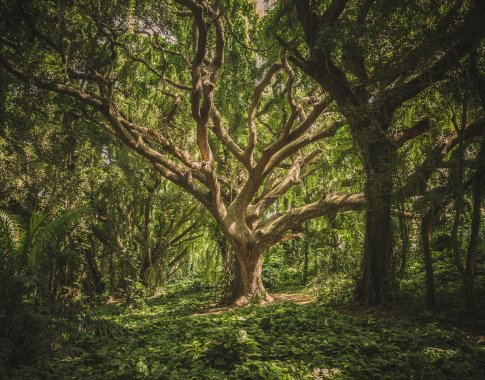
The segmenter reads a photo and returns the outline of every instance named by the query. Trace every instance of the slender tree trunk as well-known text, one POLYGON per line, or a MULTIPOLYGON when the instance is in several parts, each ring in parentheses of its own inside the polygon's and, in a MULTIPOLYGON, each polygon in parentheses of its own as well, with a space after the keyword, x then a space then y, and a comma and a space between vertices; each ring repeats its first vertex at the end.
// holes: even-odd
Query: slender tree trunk
POLYGON ((95 258, 95 247, 93 242, 91 238, 91 244, 92 250, 88 249, 84 250, 86 261, 93 286, 95 294, 98 294, 103 292, 105 288, 105 285, 102 279, 102 277, 95 258))
POLYGON ((303 249, 304 251, 303 275, 303 277, 302 281, 303 285, 307 284, 308 280, 308 276, 309 258, 309 252, 308 231, 308 224, 306 221, 305 226, 305 235, 303 243, 304 245, 303 249))
MULTIPOLYGON (((472 211, 471 230, 466 262, 465 284, 467 297, 466 302, 468 311, 474 311, 476 306, 475 299, 475 275, 477 255, 477 250, 480 239, 481 208, 483 193, 483 187, 485 184, 485 138, 482 137, 476 172, 473 184, 473 200, 472 211)), ((470 65, 470 73, 477 90, 481 102, 482 110, 485 114, 485 82, 482 74, 481 76, 477 65, 478 52, 476 51, 471 54, 470 65)))
POLYGON ((474 311, 476 306, 475 297, 475 274, 477 253, 477 249, 480 238, 479 233, 480 230, 482 194, 485 176, 485 139, 482 139, 475 176, 473 184, 473 201, 470 239, 469 242, 466 261, 465 280, 466 302, 467 309, 470 311, 474 311))
POLYGON ((436 304, 435 285, 432 258, 429 240, 429 232, 432 218, 435 210, 432 207, 423 217, 421 221, 420 231, 421 235, 421 240, 424 257, 425 271, 426 306, 429 308, 435 308, 436 304))
POLYGON ((140 271, 139 277, 143 284, 146 286, 150 285, 150 274, 147 270, 153 266, 151 243, 151 239, 152 229, 151 227, 152 211, 154 201, 155 193, 159 186, 160 180, 158 179, 153 186, 147 186, 148 195, 145 200, 144 209, 143 251, 143 258, 142 265, 140 271))
POLYGON ((454 117, 452 120, 458 136, 457 159, 457 164, 454 173, 451 174, 452 178, 454 177, 454 185, 456 188, 456 195, 454 204, 455 208, 455 213, 453 221, 453 225, 451 234, 452 242, 452 248, 455 264, 464 284, 465 298, 468 299, 469 297, 467 293, 468 291, 466 270, 466 266, 463 265, 462 259, 461 238, 459 233, 464 205, 464 196, 465 192, 464 185, 465 165, 464 167, 465 153, 465 149, 463 133, 466 126, 468 107, 468 81, 466 77, 466 82, 465 91, 463 99, 461 120, 460 125, 454 117))
POLYGON ((332 251, 331 256, 331 273, 337 273, 338 269, 338 252, 337 254, 338 246, 338 236, 336 232, 336 215, 334 214, 335 215, 331 215, 329 221, 330 221, 331 235, 331 247, 332 251))
POLYGON ((392 224, 391 213, 395 151, 389 143, 383 142, 377 142, 369 145, 366 149, 365 165, 366 179, 364 191, 366 198, 365 232, 364 251, 362 263, 362 275, 356 289, 356 298, 365 305, 377 305, 382 303, 389 290, 391 278, 389 269, 392 256, 392 224))
MULTIPOLYGON (((304 236, 303 240, 304 248, 303 278, 302 279, 303 285, 306 285, 308 282, 310 253, 309 232, 309 221, 305 221, 304 226, 304 236)), ((309 194, 308 187, 308 183, 304 178, 302 182, 303 183, 304 199, 307 204, 311 202, 311 198, 309 194)))
POLYGON ((238 306, 242 306, 252 302, 261 302, 259 303, 271 302, 273 299, 267 292, 263 284, 262 277, 262 269, 263 257, 262 253, 252 248, 244 247, 233 247, 236 258, 236 267, 233 286, 232 302, 231 303, 238 306))
POLYGON ((111 247, 107 247, 108 251, 108 265, 109 285, 110 285, 109 292, 111 294, 113 294, 115 287, 115 272, 113 259, 114 257, 114 252, 112 248, 111 247))

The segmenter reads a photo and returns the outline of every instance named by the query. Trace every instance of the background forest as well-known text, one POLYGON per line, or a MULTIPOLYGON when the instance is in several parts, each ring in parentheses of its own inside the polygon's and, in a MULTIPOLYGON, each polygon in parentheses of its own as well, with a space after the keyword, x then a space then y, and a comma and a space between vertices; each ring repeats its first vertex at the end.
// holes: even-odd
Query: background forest
POLYGON ((246 0, 101 1, 91 0, 0 1, 0 377, 16 379, 133 379, 186 379, 467 378, 485 378, 485 229, 483 224, 485 181, 485 2, 478 0, 285 0, 258 2, 246 0))

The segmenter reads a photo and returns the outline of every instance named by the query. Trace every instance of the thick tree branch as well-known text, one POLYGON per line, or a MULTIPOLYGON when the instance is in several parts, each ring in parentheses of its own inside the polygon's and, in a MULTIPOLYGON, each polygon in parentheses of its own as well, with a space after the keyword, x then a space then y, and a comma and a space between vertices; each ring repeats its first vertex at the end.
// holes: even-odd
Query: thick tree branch
POLYGON ((337 194, 330 194, 325 196, 320 200, 304 206, 295 208, 281 215, 278 215, 263 222, 257 226, 256 235, 260 244, 266 247, 278 242, 291 227, 302 225, 306 221, 320 216, 333 214, 344 211, 355 210, 359 210, 363 208, 364 204, 364 194, 341 195, 337 194))
POLYGON ((445 74, 452 68, 467 54, 474 48, 481 39, 485 37, 485 31, 482 25, 485 14, 485 2, 479 1, 474 8, 471 18, 466 26, 461 39, 456 43, 439 59, 429 68, 414 78, 403 84, 393 88, 385 92, 382 97, 385 101, 382 108, 393 110, 407 100, 409 100, 434 83, 444 78, 445 74))
MULTIPOLYGON (((447 136, 443 141, 432 149, 424 159, 422 164, 416 168, 414 172, 407 178, 404 185, 397 192, 407 197, 423 195, 425 191, 429 180, 433 174, 440 165, 442 161, 451 150, 457 145, 459 140, 457 134, 454 133, 447 136)), ((485 119, 481 119, 468 125, 462 133, 463 139, 465 140, 469 140, 479 136, 485 136, 485 119)))
POLYGON ((256 110, 261 96, 266 87, 270 84, 273 77, 284 66, 280 63, 274 63, 268 70, 265 74, 263 78, 255 87, 250 105, 247 113, 248 115, 248 125, 249 133, 247 147, 244 153, 246 159, 252 166, 254 162, 253 153, 257 140, 257 133, 255 119, 256 110))
POLYGON ((405 142, 410 140, 424 133, 430 129, 429 119, 424 119, 419 121, 412 127, 408 129, 398 132, 394 138, 394 143, 396 147, 402 147, 405 143, 405 142))
POLYGON ((266 182, 268 187, 263 193, 260 200, 254 205, 250 205, 248 208, 248 223, 250 223, 262 215, 262 213, 268 209, 278 199, 294 186, 300 183, 302 179, 312 173, 311 171, 302 175, 301 170, 317 156, 322 151, 317 149, 304 157, 300 157, 296 159, 286 173, 283 179, 275 185, 272 184, 274 180, 266 182))

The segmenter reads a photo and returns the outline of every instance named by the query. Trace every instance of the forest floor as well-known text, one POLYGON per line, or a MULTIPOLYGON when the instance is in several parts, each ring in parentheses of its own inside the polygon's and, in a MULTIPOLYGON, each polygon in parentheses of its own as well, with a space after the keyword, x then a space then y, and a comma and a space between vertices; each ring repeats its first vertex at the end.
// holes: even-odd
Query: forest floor
POLYGON ((361 310, 327 305, 305 293, 289 291, 275 294, 276 302, 265 305, 220 309, 214 308, 214 291, 200 289, 178 289, 149 300, 128 306, 121 304, 104 305, 84 311, 79 320, 83 321, 78 334, 66 333, 57 342, 55 356, 31 366, 20 367, 12 372, 9 379, 239 379, 455 379, 485 379, 485 342, 478 342, 476 333, 471 335, 451 325, 442 326, 438 321, 408 318, 410 314, 376 309, 361 310))
MULTIPOLYGON (((299 305, 303 305, 311 303, 316 302, 316 297, 312 296, 307 293, 299 291, 301 292, 289 293, 272 293, 271 295, 274 299, 273 303, 284 302, 290 302, 299 305)), ((198 315, 219 314, 228 311, 232 309, 237 308, 236 306, 221 306, 217 303, 213 302, 205 308, 194 314, 194 315, 198 315)))

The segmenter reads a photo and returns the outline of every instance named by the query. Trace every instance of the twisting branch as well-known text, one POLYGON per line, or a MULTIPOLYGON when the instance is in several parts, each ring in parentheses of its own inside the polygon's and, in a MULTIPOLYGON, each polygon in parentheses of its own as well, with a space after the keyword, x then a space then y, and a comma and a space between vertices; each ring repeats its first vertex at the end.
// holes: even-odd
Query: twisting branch
POLYGON ((470 53, 473 49, 485 35, 485 28, 477 28, 477 25, 481 25, 482 20, 485 16, 485 3, 481 1, 474 2, 473 12, 470 13, 466 23, 457 33, 461 34, 461 39, 457 42, 434 63, 427 69, 405 83, 394 87, 384 93, 382 97, 386 100, 382 107, 389 109, 394 109, 407 100, 415 96, 435 82, 444 78, 445 74, 461 60, 466 54, 470 53))
POLYGON ((276 184, 274 184, 275 176, 271 177, 272 179, 267 181, 266 186, 260 199, 256 204, 248 206, 248 223, 250 224, 260 217, 264 211, 265 211, 283 195, 293 187, 301 182, 306 176, 313 174, 314 171, 309 171, 305 174, 301 174, 302 169, 308 164, 313 161, 316 156, 321 153, 321 149, 316 149, 306 156, 297 158, 293 163, 282 180, 276 184))
POLYGON ((213 105, 212 113, 213 129, 212 131, 238 160, 250 170, 249 161, 245 158, 243 149, 235 142, 225 129, 222 118, 217 108, 213 105))
POLYGON ((405 142, 410 140, 424 133, 429 130, 430 126, 429 119, 424 119, 419 121, 412 127, 408 129, 398 132, 394 138, 394 143, 396 147, 402 147, 405 143, 405 142))
POLYGON ((287 144, 271 156, 264 168, 263 173, 265 175, 287 158, 301 149, 317 141, 334 136, 338 129, 345 125, 345 121, 336 121, 326 128, 312 133, 310 132, 303 135, 287 144))
POLYGON ((191 112, 197 126, 197 144, 202 157, 201 170, 205 173, 214 206, 220 221, 225 216, 226 208, 223 202, 221 188, 217 175, 214 170, 214 157, 209 142, 209 123, 211 116, 217 125, 215 129, 220 132, 222 136, 226 136, 225 140, 231 147, 236 148, 224 132, 219 114, 214 103, 213 94, 216 84, 218 72, 224 61, 224 31, 223 24, 218 12, 212 8, 209 4, 190 0, 176 0, 176 2, 188 8, 191 12, 194 20, 193 27, 193 35, 195 51, 191 67, 192 77, 191 112), (216 48, 213 60, 208 60, 207 55, 208 35, 209 25, 206 20, 206 14, 212 17, 211 23, 216 29, 216 48))
POLYGON ((246 159, 250 162, 251 166, 254 166, 254 161, 253 152, 256 145, 257 139, 257 133, 255 119, 256 110, 260 100, 262 94, 266 87, 269 86, 273 77, 284 66, 280 63, 273 63, 270 67, 265 74, 263 78, 255 87, 250 105, 248 111, 248 125, 249 133, 248 138, 247 147, 244 153, 246 159))
POLYGON ((321 216, 333 214, 338 212, 363 209, 364 203, 364 194, 358 194, 342 195, 336 194, 327 194, 322 199, 304 206, 295 208, 281 215, 277 215, 263 222, 256 227, 256 234, 259 238, 262 246, 269 246, 281 240, 285 233, 287 231, 293 227, 301 225, 304 221, 321 216))
MULTIPOLYGON (((448 153, 457 145, 459 140, 457 133, 452 133, 447 136, 426 155, 421 165, 417 167, 413 173, 407 178, 404 185, 398 191, 406 197, 421 195, 426 191, 426 187, 430 178, 439 166, 448 153)), ((479 136, 485 136, 485 119, 480 119, 470 124, 461 132, 464 142, 468 141, 479 136)))

